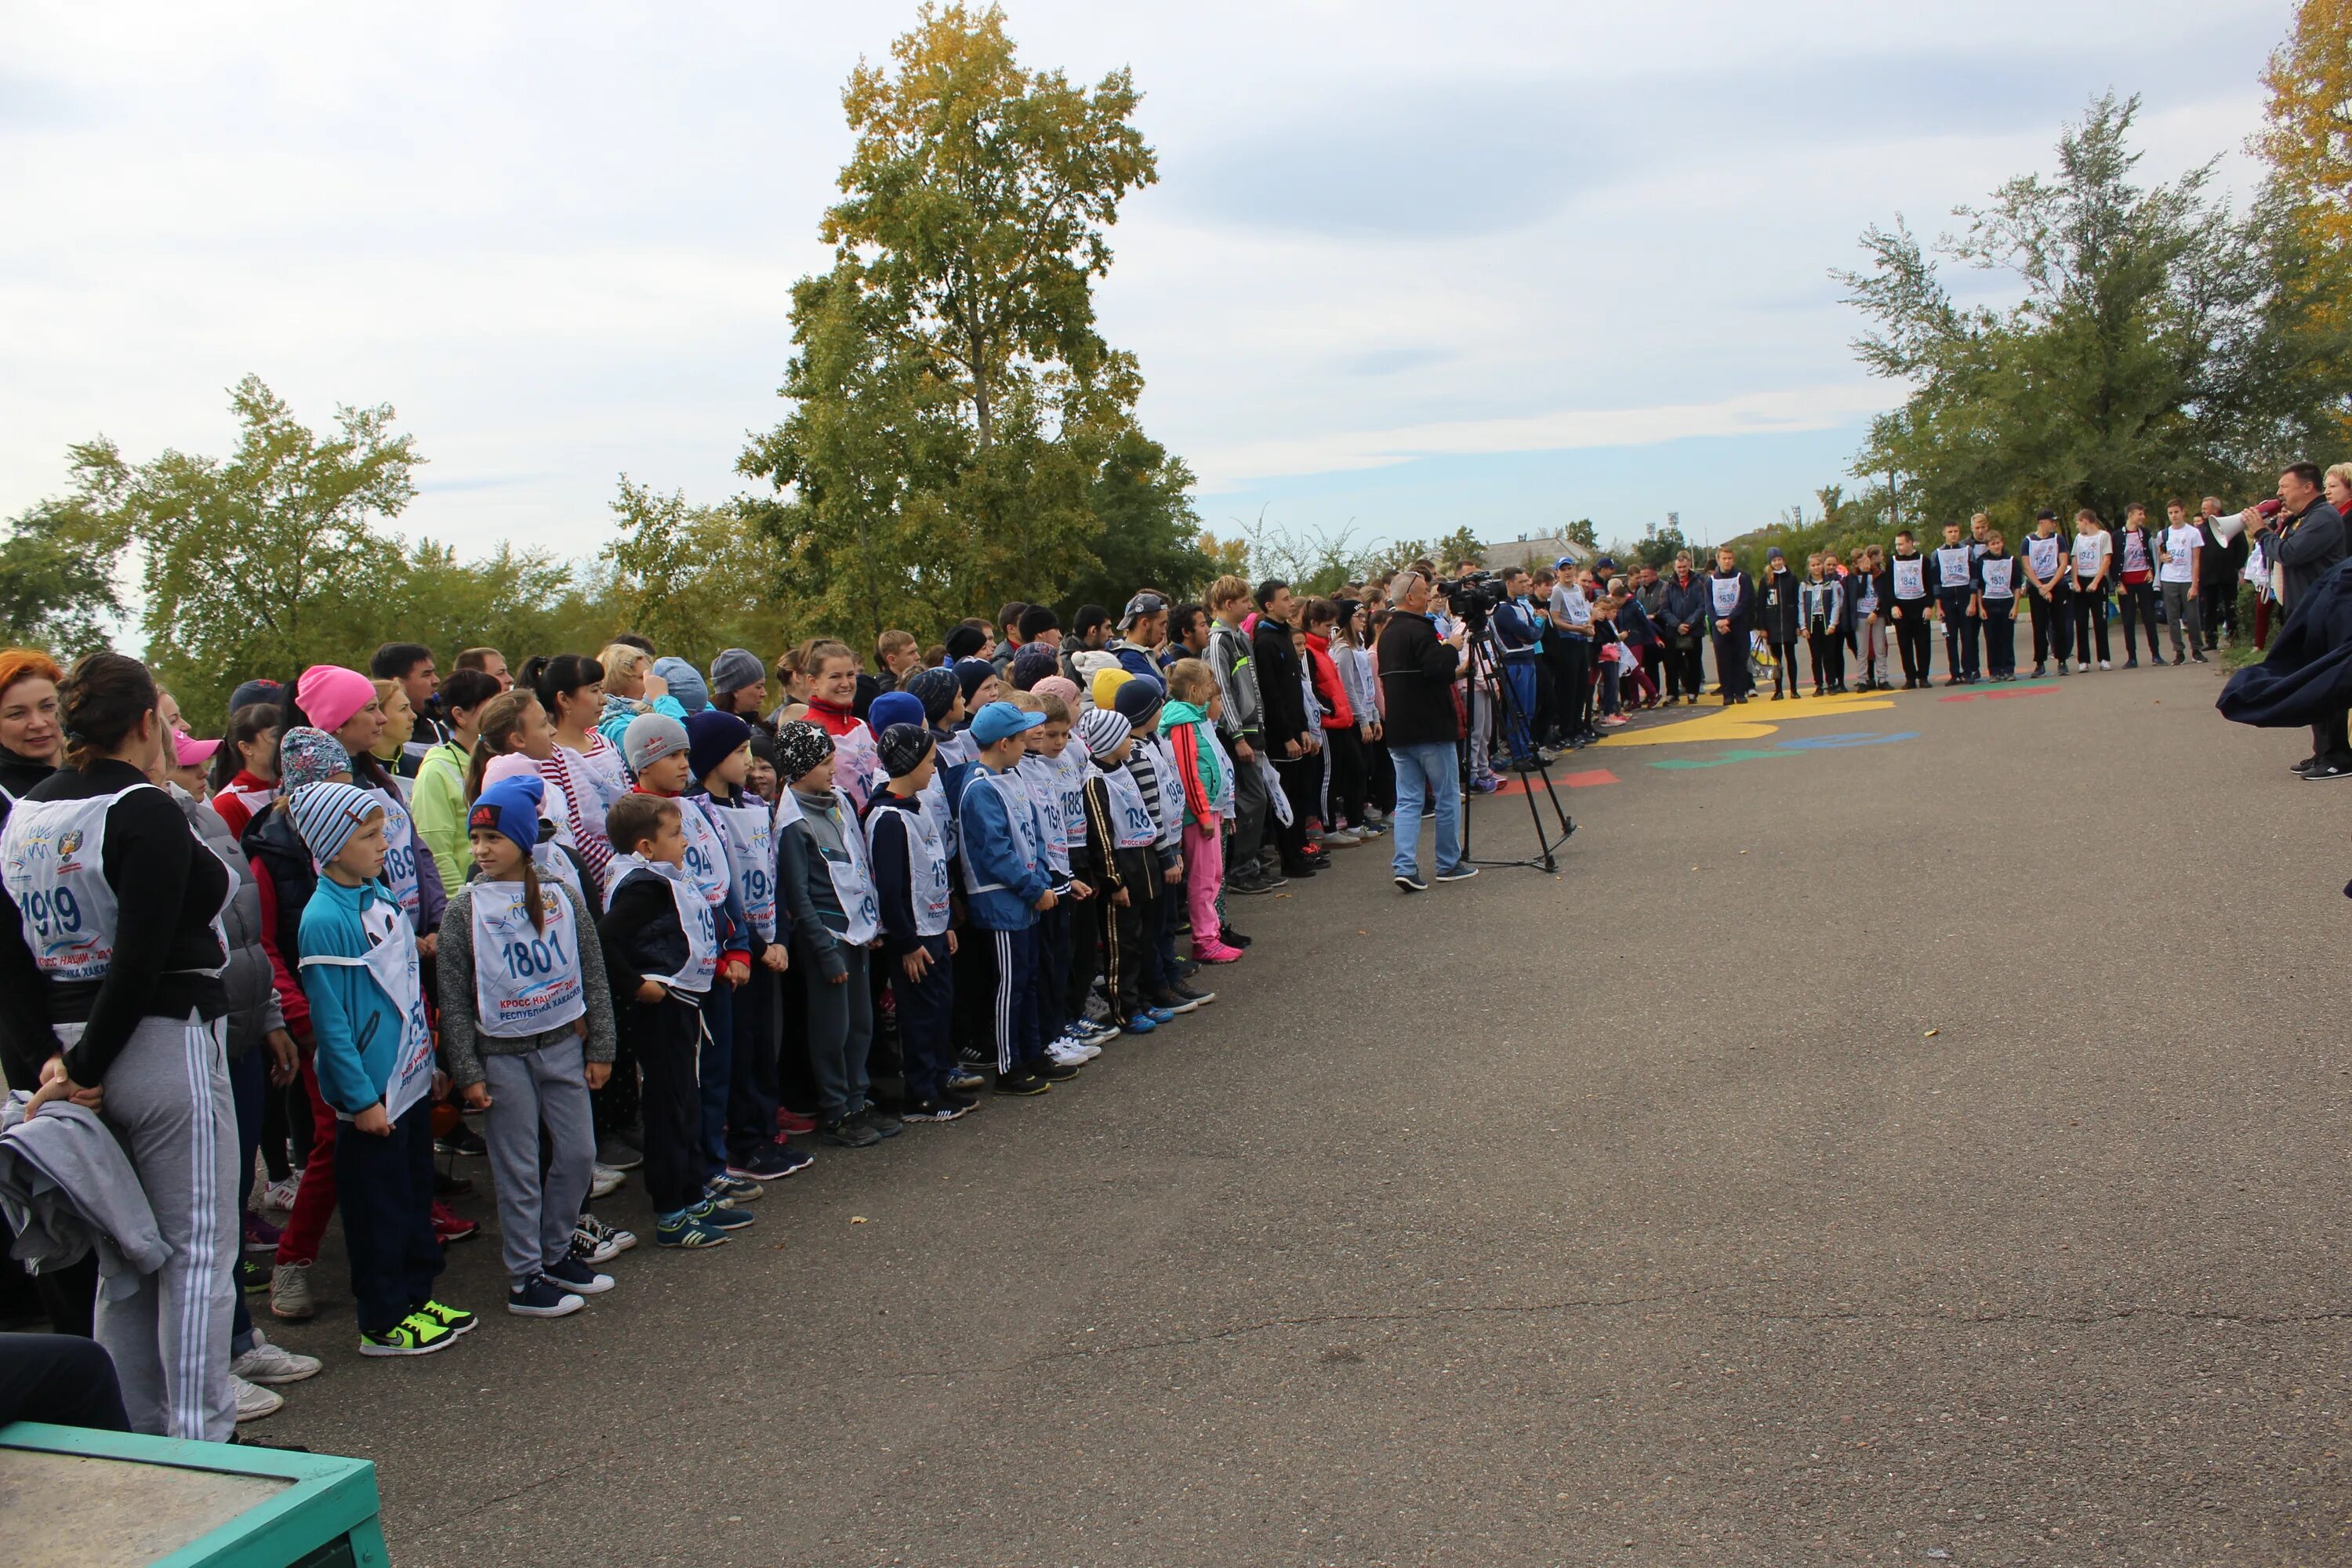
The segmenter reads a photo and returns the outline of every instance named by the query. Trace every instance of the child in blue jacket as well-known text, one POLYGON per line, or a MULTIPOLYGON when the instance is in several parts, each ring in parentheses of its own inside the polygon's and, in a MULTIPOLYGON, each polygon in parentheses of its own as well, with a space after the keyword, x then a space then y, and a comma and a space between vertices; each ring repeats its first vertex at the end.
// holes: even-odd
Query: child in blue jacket
POLYGON ((338 1118, 333 1161, 364 1356, 404 1356, 437 1352, 476 1324, 475 1315, 434 1300, 431 1286, 442 1268, 442 1251, 430 1222, 433 1188, 432 1106, 448 1089, 437 1068, 421 987, 419 955, 413 926, 380 879, 386 854, 386 816, 382 798, 345 784, 306 784, 289 802, 293 823, 321 872, 299 925, 299 974, 310 1009, 320 1092, 338 1118))

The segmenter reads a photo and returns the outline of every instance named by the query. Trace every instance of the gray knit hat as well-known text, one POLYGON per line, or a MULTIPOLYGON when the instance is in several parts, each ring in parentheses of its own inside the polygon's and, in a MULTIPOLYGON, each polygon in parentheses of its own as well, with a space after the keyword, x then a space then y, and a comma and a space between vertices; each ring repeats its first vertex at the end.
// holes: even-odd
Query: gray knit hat
POLYGON ((631 720, 624 733, 623 751, 631 773, 641 773, 646 766, 672 754, 689 751, 689 738, 684 723, 665 714, 646 712, 631 720))
POLYGON ((709 689, 714 698, 723 697, 731 692, 763 684, 766 678, 765 670, 758 658, 741 647, 730 647, 721 651, 714 659, 709 670, 709 689))

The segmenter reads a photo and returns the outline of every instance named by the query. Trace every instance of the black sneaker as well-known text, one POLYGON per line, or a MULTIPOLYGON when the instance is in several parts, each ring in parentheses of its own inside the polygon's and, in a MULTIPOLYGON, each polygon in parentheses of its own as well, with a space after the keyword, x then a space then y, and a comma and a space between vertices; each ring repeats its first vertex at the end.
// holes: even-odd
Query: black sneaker
POLYGON ((1000 1074, 994 1082, 992 1093, 1010 1096, 1033 1096, 1046 1093, 1052 1086, 1045 1079, 1034 1072, 1019 1071, 1010 1074, 1000 1074))
POLYGON ((1429 891, 1429 884, 1415 874, 1397 873, 1392 879, 1398 889, 1407 894, 1429 891))
POLYGON ((852 1116, 826 1125, 819 1135, 828 1143, 845 1148, 865 1148, 873 1146, 881 1141, 881 1135, 858 1119, 852 1116))
POLYGON ((1180 1008, 1173 1004, 1158 1004, 1169 1006, 1171 1011, 1185 1011, 1213 1003, 1217 999, 1214 991, 1206 991, 1187 985, 1179 982, 1171 987, 1171 994, 1184 1001, 1188 1005, 1180 1008))
POLYGON ((1198 998, 1188 1000, 1172 988, 1146 994, 1145 999, 1151 1005, 1164 1010, 1172 1015, 1189 1013, 1197 1009, 1200 1005, 1198 998))
POLYGON ((1469 879, 1478 875, 1479 868, 1467 862, 1462 862, 1452 869, 1439 872, 1436 879, 1441 882, 1451 882, 1469 879))
POLYGON ((925 1122, 948 1122, 967 1114, 972 1108, 972 1101, 915 1100, 901 1105, 903 1118, 906 1121, 925 1122))
POLYGON ((951 1089, 941 1094, 938 1102, 961 1114, 978 1109, 981 1101, 973 1097, 951 1089))
POLYGON ((2320 763, 2304 773, 2302 776, 2305 782, 2333 781, 2352 776, 2352 765, 2332 763, 2320 763))
POLYGON ((586 1304, 582 1297, 554 1284, 542 1275, 535 1278, 526 1285, 509 1291, 507 1309, 510 1314, 541 1318, 561 1317, 581 1310, 586 1304))
POLYGON ((434 1147, 436 1153, 479 1157, 487 1154, 487 1145, 481 1134, 461 1121, 448 1134, 435 1139, 434 1147))
POLYGON ((2191 657, 2194 662, 2204 663, 2209 662, 2203 651, 2193 651, 2191 657))
POLYGON ((541 1279, 582 1296, 599 1294, 613 1289, 615 1282, 611 1276, 599 1272, 570 1254, 541 1270, 541 1279))
POLYGON ((946 1089, 951 1096, 974 1093, 986 1089, 988 1080, 983 1073, 965 1068, 950 1074, 946 1080, 946 1089))
POLYGON ((1233 947, 1246 949, 1251 945, 1251 938, 1226 923, 1220 927, 1220 940, 1233 947))
POLYGON ((1274 885, 1255 873, 1245 871, 1234 874, 1222 884, 1223 892, 1239 896, 1254 896, 1268 893, 1274 890, 1274 885))
POLYGON ((1029 1067, 1028 1071, 1050 1083, 1066 1081, 1078 1076, 1077 1067, 1055 1064, 1050 1058, 1042 1058, 1029 1067))
POLYGON ((1285 880, 1305 879, 1313 878, 1318 872, 1313 865, 1301 861, 1284 866, 1283 876, 1285 880))
POLYGON ((903 1129, 901 1119, 869 1104, 856 1119, 884 1139, 898 1136, 903 1129))
POLYGON ((2291 765, 2290 771, 2298 775, 2306 774, 2317 763, 2316 757, 2307 757, 2291 765))

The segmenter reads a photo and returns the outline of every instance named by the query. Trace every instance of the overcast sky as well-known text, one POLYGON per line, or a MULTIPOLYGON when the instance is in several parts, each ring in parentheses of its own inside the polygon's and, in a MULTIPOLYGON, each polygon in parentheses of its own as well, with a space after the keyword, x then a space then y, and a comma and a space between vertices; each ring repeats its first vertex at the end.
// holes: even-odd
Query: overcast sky
MULTIPOLYGON (((1610 5, 1013 1, 1007 16, 1025 60, 1087 80, 1130 66, 1162 178, 1129 200, 1099 306, 1106 336, 1142 358, 1146 427, 1192 463, 1203 523, 1227 532, 1238 517, 1371 538, 1541 532, 1583 514, 1621 538, 1674 509, 1699 539, 1744 531, 1843 478, 1870 413, 1898 400, 1850 357, 1858 322, 1827 273, 1857 262, 1856 234, 1901 212, 1928 234, 2009 174, 2047 166, 2057 130, 2101 89, 2144 93, 2143 173, 2160 178, 2216 154, 2242 194, 2265 55, 2291 25, 2285 0, 1610 5)), ((401 528, 478 549, 495 537, 583 556, 604 542, 617 475, 711 500, 733 492, 744 435, 778 419, 792 280, 828 263, 815 229, 848 148, 838 89, 860 56, 882 58, 912 5, 494 5, 10 4, 0 32, 0 516, 63 487, 66 444, 104 431, 133 458, 229 446, 226 388, 251 370, 321 426, 337 403, 391 403, 431 463, 401 528)))

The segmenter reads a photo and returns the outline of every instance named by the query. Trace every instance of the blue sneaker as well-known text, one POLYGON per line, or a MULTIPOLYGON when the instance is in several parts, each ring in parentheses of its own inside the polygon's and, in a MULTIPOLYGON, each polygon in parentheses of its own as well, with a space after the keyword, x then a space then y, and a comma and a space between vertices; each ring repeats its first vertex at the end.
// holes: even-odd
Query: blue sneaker
POLYGON ((1151 1016, 1150 1009, 1143 1009, 1137 1012, 1120 1025, 1121 1031, 1129 1036, 1141 1036, 1153 1032, 1159 1025, 1151 1016))
POLYGON ((707 1202, 687 1212, 688 1216, 697 1222, 723 1232, 742 1228, 756 1223, 756 1217, 746 1210, 719 1207, 714 1203, 707 1202))
POLYGON ((731 1239, 717 1228, 704 1224, 689 1210, 671 1216, 656 1219, 656 1247, 695 1248, 723 1245, 731 1239))
POLYGON ((1162 1026, 1171 1022, 1176 1014, 1166 1008, 1154 1005, 1142 1009, 1142 1015, 1149 1016, 1155 1026, 1162 1026))

